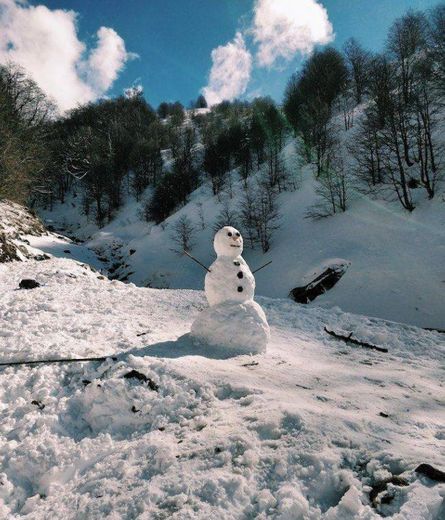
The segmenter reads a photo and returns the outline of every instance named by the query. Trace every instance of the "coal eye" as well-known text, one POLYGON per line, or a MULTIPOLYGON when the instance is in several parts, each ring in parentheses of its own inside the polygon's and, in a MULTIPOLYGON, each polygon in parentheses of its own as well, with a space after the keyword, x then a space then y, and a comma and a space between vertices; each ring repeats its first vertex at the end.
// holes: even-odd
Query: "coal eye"
POLYGON ((238 231, 236 234, 237 237, 240 237, 240 233, 238 231))
POLYGON ((230 232, 228 232, 228 236, 231 237, 232 235, 232 233, 230 232))

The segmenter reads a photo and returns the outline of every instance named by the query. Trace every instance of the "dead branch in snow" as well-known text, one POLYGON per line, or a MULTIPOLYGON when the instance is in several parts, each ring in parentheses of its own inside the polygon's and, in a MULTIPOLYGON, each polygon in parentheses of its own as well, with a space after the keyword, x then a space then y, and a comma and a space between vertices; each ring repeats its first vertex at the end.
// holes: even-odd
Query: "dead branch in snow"
POLYGON ((340 335, 333 331, 328 330, 326 327, 324 329, 326 333, 332 336, 337 339, 341 340, 347 343, 351 343, 362 347, 381 352, 387 353, 388 349, 363 342, 352 338, 352 331, 349 336, 340 335))
POLYGON ((107 356, 101 356, 103 357, 79 358, 68 358, 52 359, 32 360, 16 361, 4 362, 0 362, 0 367, 28 365, 33 366, 41 364, 71 363, 78 362, 104 361, 108 359, 117 360, 117 357, 107 356))

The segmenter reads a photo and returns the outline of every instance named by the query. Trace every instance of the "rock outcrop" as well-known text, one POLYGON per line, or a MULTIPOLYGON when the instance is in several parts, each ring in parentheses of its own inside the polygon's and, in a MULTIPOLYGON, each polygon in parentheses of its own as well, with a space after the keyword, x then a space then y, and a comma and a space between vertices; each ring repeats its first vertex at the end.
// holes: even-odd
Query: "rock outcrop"
MULTIPOLYGON (((4 199, 0 201, 0 263, 24 260, 26 258, 33 258, 37 256, 27 247, 29 243, 24 236, 28 235, 39 236, 46 234, 47 232, 43 224, 31 211, 20 205, 4 199)), ((38 255, 37 260, 42 260, 45 255, 38 255)))

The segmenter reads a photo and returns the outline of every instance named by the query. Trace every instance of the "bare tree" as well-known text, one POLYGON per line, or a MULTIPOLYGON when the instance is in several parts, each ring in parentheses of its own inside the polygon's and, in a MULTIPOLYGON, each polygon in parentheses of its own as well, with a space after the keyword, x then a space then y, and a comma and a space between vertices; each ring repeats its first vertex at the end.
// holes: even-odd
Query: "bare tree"
POLYGON ((362 101, 367 89, 369 78, 370 53, 364 49, 353 37, 346 42, 344 48, 344 52, 352 86, 356 105, 362 103, 362 101))
POLYGON ((417 152, 416 159, 418 167, 420 183, 426 191, 430 199, 434 198, 437 183, 443 174, 443 162, 444 148, 439 136, 443 127, 442 102, 438 92, 434 87, 433 64, 426 58, 421 58, 416 66, 415 84, 413 90, 413 119, 415 119, 414 130, 414 146, 417 152))
POLYGON ((243 199, 241 201, 239 215, 240 213, 240 222, 252 248, 259 244, 263 252, 268 252, 271 246, 274 233, 279 227, 280 219, 277 203, 277 191, 270 188, 267 178, 257 183, 254 187, 250 186, 245 187, 243 199))
POLYGON ((176 221, 173 227, 171 238, 178 247, 179 248, 174 250, 177 254, 182 255, 184 250, 187 251, 191 251, 195 244, 194 238, 196 233, 195 226, 191 220, 185 215, 183 215, 176 221))
POLYGON ((158 179, 161 175, 163 166, 159 142, 155 139, 141 139, 135 143, 131 152, 130 160, 130 164, 132 171, 132 188, 137 200, 139 200, 142 193, 149 184, 156 185, 158 179))
POLYGON ((284 103, 284 111, 288 120, 297 134, 301 136, 305 146, 305 155, 310 162, 314 162, 317 168, 317 175, 321 174, 327 151, 329 122, 333 115, 333 111, 338 105, 339 96, 343 94, 348 85, 348 69, 343 55, 331 47, 314 52, 304 65, 298 76, 292 78, 286 89, 284 103))
POLYGON ((258 195, 256 221, 258 236, 263 253, 269 251, 272 244, 272 240, 274 232, 279 229, 280 213, 279 215, 277 204, 277 192, 264 183, 258 185, 258 195))
POLYGON ((379 57, 374 61, 372 79, 370 88, 371 94, 370 104, 368 108, 368 114, 378 126, 382 145, 380 156, 382 166, 386 174, 385 180, 389 182, 402 206, 410 212, 414 209, 410 186, 409 168, 414 165, 415 160, 413 146, 413 120, 411 116, 410 106, 405 103, 405 95, 403 91, 402 78, 397 72, 397 66, 385 57, 379 57))
POLYGON ((201 230, 203 230, 207 227, 206 226, 205 216, 203 208, 203 203, 201 202, 197 202, 196 204, 198 215, 201 230))
POLYGON ((306 214, 306 218, 318 219, 333 215, 347 210, 349 197, 350 179, 344 161, 345 151, 341 143, 330 134, 329 138, 328 151, 326 155, 326 160, 323 169, 322 174, 317 177, 317 184, 315 191, 318 197, 318 202, 311 207, 306 214))
POLYGON ((354 174, 359 181, 358 185, 358 189, 367 193, 371 193, 376 194, 379 188, 383 186, 384 180, 384 173, 382 159, 383 149, 383 142, 378 123, 373 115, 372 111, 367 110, 363 115, 357 130, 348 144, 348 151, 354 159, 354 174))
POLYGON ((22 69, 13 64, 0 66, 0 196, 4 196, 22 203, 29 202, 31 193, 35 195, 48 191, 48 187, 44 175, 48 160, 48 156, 45 144, 46 133, 48 124, 54 114, 54 107, 49 101, 34 81, 27 77, 22 69))
POLYGON ((435 86, 442 98, 445 96, 445 5, 442 3, 432 10, 429 17, 429 23, 428 46, 435 65, 433 69, 434 80, 435 86))
POLYGON ((419 53, 425 51, 427 44, 427 21, 425 15, 420 12, 409 11, 408 13, 394 22, 390 30, 387 45, 390 58, 395 65, 397 73, 400 79, 401 92, 403 97, 404 104, 408 106, 412 98, 412 92, 414 81, 415 64, 419 53))
POLYGON ((240 223, 244 231, 244 236, 247 237, 251 249, 254 249, 258 241, 256 222, 256 194, 252 187, 248 184, 244 185, 243 196, 241 200, 239 209, 240 223))
POLYGON ((213 226, 215 232, 219 230, 225 226, 232 226, 237 228, 239 224, 239 216, 236 210, 230 205, 230 201, 226 199, 223 202, 223 206, 221 210, 217 216, 216 220, 213 226))
POLYGON ((339 110, 343 116, 344 129, 347 131, 351 129, 354 125, 354 119, 355 99, 353 93, 350 89, 345 89, 345 91, 339 96, 338 101, 339 110))

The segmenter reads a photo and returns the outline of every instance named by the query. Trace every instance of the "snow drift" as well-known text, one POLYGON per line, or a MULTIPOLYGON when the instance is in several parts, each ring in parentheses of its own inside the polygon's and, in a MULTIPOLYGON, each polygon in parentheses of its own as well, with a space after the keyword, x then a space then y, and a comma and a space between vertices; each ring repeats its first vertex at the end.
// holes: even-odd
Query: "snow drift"
POLYGON ((267 352, 253 356, 221 351, 220 356, 199 350, 186 339, 192 322, 206 305, 202 291, 148 289, 109 280, 84 265, 69 259, 52 257, 42 263, 29 260, 0 265, 0 349, 2 361, 66 357, 111 356, 104 362, 0 368, 0 514, 1 518, 66 519, 115 517, 120 518, 272 518, 377 519, 383 517, 438 520, 443 517, 445 486, 413 471, 420 462, 444 468, 443 377, 440 366, 445 350, 443 335, 392 322, 314 307, 300 306, 288 300, 259 298, 271 325, 271 340, 267 352), (373 352, 336 341, 323 332, 323 326, 388 348, 388 353, 373 352), (27 291, 17 291, 20 279, 33 277, 41 286, 27 291))

